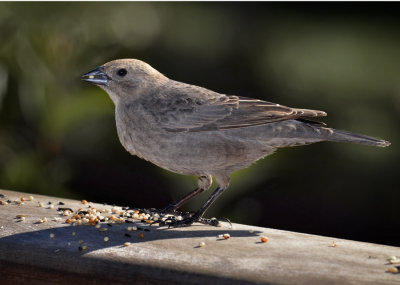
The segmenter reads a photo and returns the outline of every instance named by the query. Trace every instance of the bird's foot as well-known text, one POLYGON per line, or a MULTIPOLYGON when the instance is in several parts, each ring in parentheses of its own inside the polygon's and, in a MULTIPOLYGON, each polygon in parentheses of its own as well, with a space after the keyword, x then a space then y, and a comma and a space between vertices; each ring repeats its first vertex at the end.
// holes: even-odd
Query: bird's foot
POLYGON ((173 227, 184 227, 189 226, 196 222, 199 222, 201 219, 199 215, 195 215, 197 214, 195 212, 193 215, 186 217, 185 217, 182 219, 171 219, 168 223, 168 228, 173 227))
POLYGON ((212 219, 200 218, 198 221, 198 222, 206 225, 212 225, 210 226, 220 227, 222 226, 221 222, 224 222, 229 223, 229 224, 232 229, 232 224, 230 220, 227 218, 223 218, 224 217, 220 218, 210 218, 212 219))
POLYGON ((187 217, 180 220, 176 219, 170 220, 168 223, 168 227, 178 227, 189 226, 196 222, 206 225, 208 225, 216 227, 220 227, 222 226, 221 222, 226 222, 230 224, 230 227, 232 227, 232 224, 229 219, 225 218, 213 218, 211 219, 203 218, 199 215, 195 213, 191 216, 187 217))

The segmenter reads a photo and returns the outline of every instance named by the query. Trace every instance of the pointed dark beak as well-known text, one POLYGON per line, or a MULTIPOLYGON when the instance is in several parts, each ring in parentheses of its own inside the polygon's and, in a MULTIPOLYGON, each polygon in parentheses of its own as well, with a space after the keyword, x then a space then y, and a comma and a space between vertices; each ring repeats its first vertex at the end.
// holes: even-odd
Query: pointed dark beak
POLYGON ((93 84, 98 85, 108 86, 108 83, 111 79, 108 75, 103 72, 103 66, 101 66, 83 75, 82 76, 82 80, 89 82, 93 84))

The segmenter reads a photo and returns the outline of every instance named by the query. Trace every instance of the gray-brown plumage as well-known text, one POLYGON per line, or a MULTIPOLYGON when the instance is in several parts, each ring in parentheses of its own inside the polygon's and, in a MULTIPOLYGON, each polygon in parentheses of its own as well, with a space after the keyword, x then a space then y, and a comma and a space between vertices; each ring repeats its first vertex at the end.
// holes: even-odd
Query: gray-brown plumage
POLYGON ((362 135, 328 128, 322 123, 309 121, 308 118, 326 116, 326 112, 313 110, 292 108, 256 99, 220 94, 204 88, 175 81, 169 79, 144 62, 134 59, 122 59, 109 62, 83 76, 84 80, 98 85, 108 93, 115 105, 116 122, 119 139, 127 151, 172 172, 199 177, 198 188, 184 197, 179 201, 168 206, 164 211, 174 211, 185 202, 210 187, 212 183, 211 175, 214 175, 219 186, 202 207, 193 216, 176 223, 180 225, 187 225, 199 220, 211 204, 228 186, 230 173, 247 167, 256 161, 274 152, 277 148, 302 145, 323 141, 334 141, 355 143, 383 147, 390 145, 389 142, 362 135))

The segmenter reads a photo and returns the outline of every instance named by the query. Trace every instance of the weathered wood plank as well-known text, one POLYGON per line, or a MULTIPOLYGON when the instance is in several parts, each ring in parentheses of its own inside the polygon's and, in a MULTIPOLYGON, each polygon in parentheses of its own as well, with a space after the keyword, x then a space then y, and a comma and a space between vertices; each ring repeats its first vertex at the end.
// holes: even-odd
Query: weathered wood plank
MULTIPOLYGON (((140 238, 139 231, 128 232, 131 237, 125 236, 128 224, 114 225, 105 232, 101 232, 93 226, 72 226, 61 221, 55 221, 53 217, 59 217, 56 210, 59 207, 67 207, 76 210, 85 206, 79 201, 35 195, 35 201, 25 201, 23 205, 9 204, 0 206, 0 284, 20 284, 29 280, 29 284, 129 284, 312 284, 400 284, 400 274, 386 273, 387 268, 393 266, 386 261, 391 256, 400 256, 400 248, 264 228, 233 224, 233 228, 196 225, 191 227, 170 229, 153 227, 140 238), (47 204, 48 200, 56 204, 62 200, 66 205, 48 209, 47 204), (216 238, 221 234, 228 233, 232 236, 228 240, 216 238), (268 244, 259 242, 261 234, 269 238, 268 244), (79 252, 79 239, 88 249, 79 252), (18 221, 15 216, 25 214, 25 221, 18 221), (49 221, 45 223, 36 223, 44 216, 49 221), (129 247, 122 246, 127 241, 132 242, 129 247), (38 201, 43 203, 46 207, 38 207, 38 201), (104 242, 104 236, 109 236, 109 242, 104 242), (198 247, 200 242, 205 242, 205 247, 198 247), (331 247, 334 240, 338 246, 331 247), (50 238, 50 234, 54 234, 54 238, 50 238)), ((7 197, 0 200, 27 198, 30 194, 0 190, 7 197)), ((100 204, 90 203, 91 207, 108 208, 100 204)))

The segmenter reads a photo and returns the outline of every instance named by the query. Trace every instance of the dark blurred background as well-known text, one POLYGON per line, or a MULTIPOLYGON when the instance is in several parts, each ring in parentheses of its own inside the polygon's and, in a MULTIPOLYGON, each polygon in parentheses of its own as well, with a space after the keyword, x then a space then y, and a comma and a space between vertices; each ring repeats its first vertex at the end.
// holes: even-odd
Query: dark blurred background
MULTIPOLYGON (((162 207, 195 188, 197 179, 171 173, 130 155, 121 146, 116 133, 113 104, 104 91, 80 80, 82 74, 108 61, 119 58, 137 58, 145 61, 172 79, 198 85, 223 93, 258 98, 294 107, 324 110, 330 115, 323 120, 330 126, 391 140, 392 145, 385 149, 338 143, 323 143, 297 148, 284 149, 246 169, 233 174, 230 188, 207 212, 206 216, 227 217, 234 222, 400 246, 399 210, 400 104, 400 3, 123 3, 109 3, 0 3, 0 188, 138 207, 162 207)), ((185 210, 196 210, 212 191, 208 191, 185 206, 185 210)))

